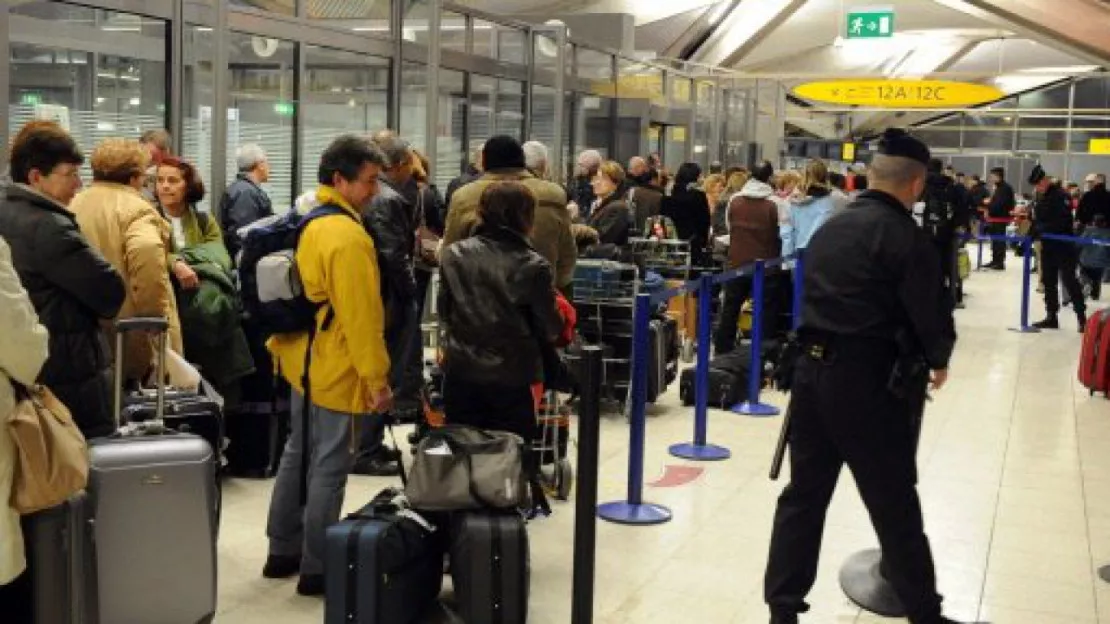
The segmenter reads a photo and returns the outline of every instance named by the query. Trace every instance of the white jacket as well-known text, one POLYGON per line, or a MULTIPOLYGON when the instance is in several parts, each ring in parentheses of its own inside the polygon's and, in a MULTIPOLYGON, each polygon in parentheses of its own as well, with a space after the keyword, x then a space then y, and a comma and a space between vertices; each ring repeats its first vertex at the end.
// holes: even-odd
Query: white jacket
POLYGON ((0 238, 0 584, 7 584, 16 578, 25 568, 24 546, 18 514, 8 506, 15 466, 15 449, 7 429, 7 419, 14 407, 13 389, 8 380, 8 376, 26 385, 33 384, 47 358, 48 336, 46 329, 42 326, 12 264, 10 248, 0 238))

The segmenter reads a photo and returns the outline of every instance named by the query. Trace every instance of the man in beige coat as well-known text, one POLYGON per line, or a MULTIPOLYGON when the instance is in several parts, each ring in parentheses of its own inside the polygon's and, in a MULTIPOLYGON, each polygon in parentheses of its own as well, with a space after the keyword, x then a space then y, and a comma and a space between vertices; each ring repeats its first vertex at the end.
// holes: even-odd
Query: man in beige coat
POLYGON ((555 286, 564 292, 568 290, 572 280, 577 257, 577 249, 571 230, 571 220, 567 208, 567 195, 560 185, 537 178, 526 169, 525 154, 520 143, 514 138, 502 135, 491 138, 483 148, 484 175, 455 192, 451 199, 441 250, 452 243, 469 237, 478 221, 478 210, 482 194, 492 182, 507 180, 521 181, 535 195, 537 202, 531 242, 536 251, 551 263, 555 279, 555 286))
MULTIPOLYGON (((39 322, 34 308, 12 264, 10 249, 0 238, 0 338, 0 423, 5 423, 16 404, 9 378, 25 385, 33 385, 48 354, 48 333, 39 322)), ((6 593, 3 587, 13 582, 26 568, 24 545, 19 516, 9 505, 16 463, 16 451, 6 425, 0 427, 0 597, 6 593)), ((12 600, 21 604, 17 607, 0 598, 5 618, 12 617, 12 621, 27 621, 20 617, 23 600, 12 600)))
MULTIPOLYGON (((153 316, 167 318, 170 324, 169 347, 179 354, 183 353, 181 330, 167 262, 170 232, 166 222, 141 194, 150 155, 137 140, 109 139, 99 144, 92 155, 93 183, 74 198, 69 207, 76 217, 83 235, 122 276, 127 286, 127 296, 117 318, 153 316)), ((154 361, 154 342, 150 336, 134 335, 126 338, 124 356, 125 376, 128 381, 143 380, 150 375, 154 361)), ((109 329, 108 333, 114 340, 114 332, 109 329)))

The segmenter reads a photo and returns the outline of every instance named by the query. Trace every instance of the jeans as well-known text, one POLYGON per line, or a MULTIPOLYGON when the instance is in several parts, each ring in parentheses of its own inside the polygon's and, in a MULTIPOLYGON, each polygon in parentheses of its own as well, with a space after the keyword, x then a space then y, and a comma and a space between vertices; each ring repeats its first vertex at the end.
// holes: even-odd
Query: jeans
MULTIPOLYGON (((390 384, 395 391, 401 387, 404 379, 405 365, 412 343, 411 332, 419 333, 415 304, 410 303, 406 308, 397 312, 395 325, 386 332, 386 346, 391 363, 390 384)), ((357 455, 359 459, 378 456, 384 448, 384 436, 387 414, 372 414, 360 419, 359 427, 360 431, 357 455)))
POLYGON ((291 398, 291 432, 281 461, 273 491, 268 520, 269 554, 277 556, 299 556, 301 560, 301 574, 324 574, 325 533, 328 527, 338 521, 343 503, 351 461, 349 449, 351 414, 337 412, 314 405, 306 411, 303 395, 293 390, 291 398), (309 419, 308 491, 306 503, 302 508, 300 500, 302 457, 302 417, 309 419))

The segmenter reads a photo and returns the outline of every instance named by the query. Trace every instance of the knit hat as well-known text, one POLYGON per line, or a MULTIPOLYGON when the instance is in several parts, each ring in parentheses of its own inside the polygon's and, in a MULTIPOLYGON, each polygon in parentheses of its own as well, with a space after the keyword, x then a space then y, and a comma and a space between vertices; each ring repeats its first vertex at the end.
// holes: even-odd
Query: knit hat
POLYGON ((521 143, 511 136, 503 135, 491 137, 485 144, 482 152, 483 160, 483 167, 486 171, 501 169, 525 169, 525 156, 521 143))

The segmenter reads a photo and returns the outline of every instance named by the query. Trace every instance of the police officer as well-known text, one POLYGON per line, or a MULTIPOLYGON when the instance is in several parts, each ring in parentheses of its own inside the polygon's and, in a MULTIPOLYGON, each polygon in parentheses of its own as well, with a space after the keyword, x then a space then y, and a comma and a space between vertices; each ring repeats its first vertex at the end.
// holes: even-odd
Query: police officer
POLYGON ((942 616, 929 542, 925 534, 916 484, 915 449, 927 384, 937 391, 944 385, 955 338, 952 303, 942 283, 940 258, 928 235, 915 224, 911 211, 925 189, 929 148, 903 131, 892 129, 883 133, 868 175, 870 189, 860 194, 848 210, 828 220, 808 245, 799 339, 802 352, 793 375, 790 442, 791 481, 779 498, 765 579, 765 598, 771 610, 773 624, 793 624, 808 607, 804 599, 815 581, 826 512, 844 463, 850 468, 882 546, 884 569, 913 624, 952 623, 942 616))
MULTIPOLYGON (((1045 329, 1059 329, 1059 284, 1061 280, 1077 316, 1079 332, 1083 332, 1086 324, 1086 309, 1083 292, 1077 277, 1078 251, 1073 243, 1055 240, 1041 239, 1041 274, 1044 290, 1046 318, 1040 322, 1034 323, 1034 327, 1045 329)), ((1033 208, 1033 237, 1039 237, 1044 234, 1074 235, 1073 215, 1069 206, 1069 197, 1058 182, 1048 177, 1041 165, 1036 165, 1030 175, 1028 182, 1036 187, 1033 208)))

